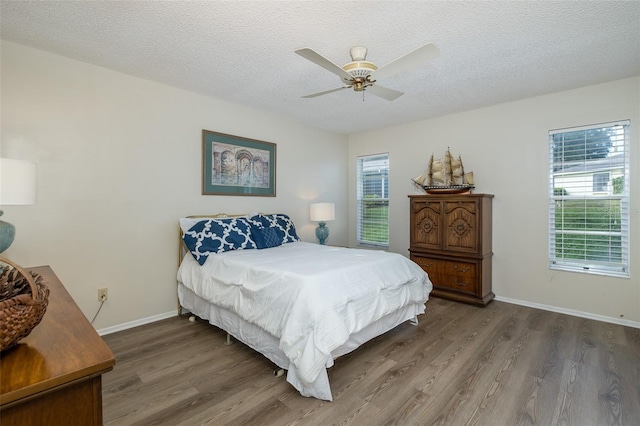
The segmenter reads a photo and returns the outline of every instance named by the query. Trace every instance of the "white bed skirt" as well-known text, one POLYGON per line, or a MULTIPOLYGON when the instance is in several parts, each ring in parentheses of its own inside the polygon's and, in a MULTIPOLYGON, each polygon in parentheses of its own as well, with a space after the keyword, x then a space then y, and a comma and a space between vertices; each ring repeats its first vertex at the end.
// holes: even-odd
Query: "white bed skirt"
MULTIPOLYGON (((332 397, 326 369, 322 370, 315 382, 310 385, 303 384, 298 378, 295 369, 279 346, 279 339, 255 325, 244 321, 232 312, 214 305, 198 296, 179 282, 178 291, 180 306, 228 333, 235 338, 263 355, 279 367, 287 371, 287 381, 297 389, 301 395, 331 401, 332 397)), ((333 360, 354 350, 364 343, 394 328, 405 321, 412 320, 413 324, 417 325, 417 316, 425 312, 424 302, 410 305, 391 313, 350 336, 349 340, 331 353, 332 356, 327 363, 326 368, 333 366, 333 360)))

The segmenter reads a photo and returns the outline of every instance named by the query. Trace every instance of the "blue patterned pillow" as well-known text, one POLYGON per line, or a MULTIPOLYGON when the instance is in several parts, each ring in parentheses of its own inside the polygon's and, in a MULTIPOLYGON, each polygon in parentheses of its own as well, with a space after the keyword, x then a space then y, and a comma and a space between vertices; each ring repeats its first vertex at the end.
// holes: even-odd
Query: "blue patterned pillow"
POLYGON ((223 252, 231 250, 248 249, 253 249, 258 248, 251 237, 250 225, 246 218, 225 218, 223 219, 210 219, 199 221, 183 234, 183 240, 196 261, 201 265, 204 264, 209 255, 223 252))
POLYGON ((252 237, 258 249, 262 249, 280 246, 282 244, 282 240, 278 234, 275 228, 266 228, 262 225, 251 224, 251 231, 252 237))
POLYGON ((270 215, 258 215, 252 216, 249 220, 253 225, 260 224, 265 228, 271 228, 275 230, 276 234, 281 242, 281 244, 286 243, 300 241, 299 237, 297 235, 295 227, 289 216, 284 214, 272 214, 270 215))

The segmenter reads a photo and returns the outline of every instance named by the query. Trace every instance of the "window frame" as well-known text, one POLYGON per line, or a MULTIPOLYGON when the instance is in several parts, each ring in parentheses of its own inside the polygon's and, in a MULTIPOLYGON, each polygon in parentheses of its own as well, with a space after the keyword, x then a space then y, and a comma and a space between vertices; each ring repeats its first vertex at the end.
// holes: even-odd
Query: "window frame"
POLYGON ((606 123, 554 130, 549 131, 549 269, 626 278, 630 277, 629 269, 630 263, 629 248, 630 232, 629 228, 630 210, 630 119, 606 123), (565 160, 564 150, 569 144, 565 145, 564 137, 569 133, 585 132, 584 147, 585 153, 596 144, 589 146, 588 131, 597 129, 617 131, 622 135, 611 140, 606 157, 584 158, 574 161, 565 160), (583 166, 582 176, 582 194, 572 194, 567 191, 568 185, 556 187, 556 180, 567 179, 569 166, 583 166), (606 212, 614 212, 615 217, 609 224, 609 230, 603 230, 589 222, 604 222, 598 214, 603 205, 606 212), (604 191, 596 191, 594 176, 608 172, 609 176, 604 191), (587 176, 589 172, 589 165, 593 166, 595 160, 610 159, 608 166, 591 170, 591 185, 587 186, 587 176), (622 193, 616 193, 615 172, 622 167, 622 193), (559 157, 554 147, 559 142, 553 138, 559 135, 562 139, 562 159, 556 161, 559 157), (622 151, 621 165, 612 160, 611 153, 622 151), (603 255, 608 256, 608 260, 598 260, 594 259, 603 255), (576 213, 583 213, 583 216, 569 216, 576 213), (574 243, 574 258, 570 255, 574 243), (619 209, 619 222, 617 218, 616 209, 619 209), (583 258, 575 257, 582 252, 583 258), (586 188, 592 189, 590 195, 586 188), (576 244, 579 248, 582 243, 581 249, 575 249, 576 244), (589 248, 598 249, 595 252, 589 248))
POLYGON ((356 238, 358 246, 369 246, 384 249, 388 249, 389 245, 389 180, 390 162, 388 153, 379 153, 370 155, 358 156, 356 162, 356 180, 357 184, 356 195, 356 238), (373 202, 365 196, 366 191, 364 186, 365 182, 363 179, 363 167, 367 161, 382 161, 386 163, 386 168, 380 169, 385 171, 379 174, 383 180, 380 185, 382 195, 373 202), (376 219, 380 220, 381 229, 376 232, 382 232, 385 237, 386 241, 374 241, 370 239, 366 239, 364 226, 365 222, 364 215, 365 204, 379 203, 386 203, 386 219, 383 215, 376 219), (384 179, 387 179, 385 184, 384 179))
POLYGON ((593 178, 592 185, 594 193, 599 192, 607 192, 608 190, 610 177, 611 175, 610 170, 605 172, 593 172, 593 178), (602 179, 602 177, 606 177, 606 179, 602 179))

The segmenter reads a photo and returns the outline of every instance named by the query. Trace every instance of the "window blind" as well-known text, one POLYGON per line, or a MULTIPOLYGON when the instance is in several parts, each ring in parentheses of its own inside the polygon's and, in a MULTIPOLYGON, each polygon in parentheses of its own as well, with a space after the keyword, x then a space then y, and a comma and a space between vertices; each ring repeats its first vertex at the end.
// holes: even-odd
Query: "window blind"
POLYGON ((389 217, 388 213, 389 201, 389 154, 377 154, 377 155, 358 157, 357 162, 357 244, 388 247, 389 241, 389 217))
POLYGON ((549 131, 550 172, 549 177, 549 268, 554 269, 628 277, 629 255, 629 126, 629 120, 609 123, 549 131))

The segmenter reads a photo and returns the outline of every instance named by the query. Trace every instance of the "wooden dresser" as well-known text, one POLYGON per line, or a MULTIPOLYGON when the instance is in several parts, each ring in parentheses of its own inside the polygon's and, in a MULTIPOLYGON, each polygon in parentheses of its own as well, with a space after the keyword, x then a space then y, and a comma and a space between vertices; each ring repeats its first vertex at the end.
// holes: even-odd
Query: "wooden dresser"
POLYGON ((475 194, 449 195, 410 195, 410 258, 426 271, 435 288, 430 295, 480 306, 485 306, 495 297, 491 290, 492 264, 492 194, 475 194))
POLYGON ((102 414, 101 375, 111 370, 115 363, 114 355, 80 310, 49 266, 29 269, 42 276, 50 291, 48 308, 40 324, 17 345, 0 354, 0 419, 2 426, 19 425, 102 425, 102 414))

